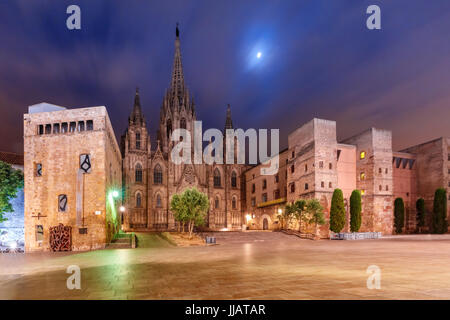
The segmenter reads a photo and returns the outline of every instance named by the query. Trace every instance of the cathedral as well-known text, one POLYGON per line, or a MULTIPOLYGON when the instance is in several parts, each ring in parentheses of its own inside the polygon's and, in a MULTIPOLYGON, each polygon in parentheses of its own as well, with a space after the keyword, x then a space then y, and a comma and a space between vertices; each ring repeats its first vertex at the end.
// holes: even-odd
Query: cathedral
MULTIPOLYGON (((156 143, 152 144, 144 115, 142 111, 138 88, 136 92, 133 108, 129 118, 127 129, 121 139, 121 148, 123 159, 123 198, 125 210, 122 219, 122 226, 125 231, 140 230, 174 230, 177 226, 170 208, 170 202, 173 195, 181 192, 185 189, 194 187, 206 194, 210 200, 210 207, 206 219, 206 227, 212 230, 234 230, 241 229, 243 222, 241 218, 241 191, 242 187, 241 178, 245 166, 238 164, 176 164, 171 160, 170 156, 174 143, 171 139, 172 132, 179 128, 187 129, 193 138, 194 123, 196 116, 194 99, 190 94, 184 80, 180 43, 180 34, 177 26, 176 32, 174 61, 170 85, 165 94, 162 102, 156 143)), ((230 106, 226 113, 224 129, 233 129, 230 106)))

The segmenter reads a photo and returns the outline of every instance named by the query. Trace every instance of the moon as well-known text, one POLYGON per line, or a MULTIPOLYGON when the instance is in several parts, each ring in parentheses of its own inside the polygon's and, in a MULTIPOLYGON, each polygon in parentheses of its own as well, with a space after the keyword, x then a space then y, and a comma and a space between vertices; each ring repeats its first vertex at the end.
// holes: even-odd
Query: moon
POLYGON ((262 53, 260 52, 258 52, 256 56, 259 60, 262 56, 262 53))

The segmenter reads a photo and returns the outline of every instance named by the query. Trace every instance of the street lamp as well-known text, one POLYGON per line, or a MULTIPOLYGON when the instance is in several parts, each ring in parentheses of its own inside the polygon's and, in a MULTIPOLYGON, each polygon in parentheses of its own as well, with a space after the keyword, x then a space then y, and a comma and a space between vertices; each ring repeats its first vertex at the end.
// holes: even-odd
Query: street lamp
POLYGON ((125 212, 125 207, 124 206, 120 206, 119 208, 120 212, 125 212))

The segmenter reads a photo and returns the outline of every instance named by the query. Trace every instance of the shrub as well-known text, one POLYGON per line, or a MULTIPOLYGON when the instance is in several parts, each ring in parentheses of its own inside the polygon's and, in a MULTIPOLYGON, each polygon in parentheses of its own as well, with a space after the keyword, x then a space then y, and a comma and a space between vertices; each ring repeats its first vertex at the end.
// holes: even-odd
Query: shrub
POLYGON ((448 228, 446 216, 447 214, 447 199, 446 190, 443 188, 438 188, 435 193, 433 208, 432 229, 433 233, 443 233, 447 232, 447 228, 448 228))
POLYGON ((345 212, 343 194, 341 189, 335 189, 332 198, 330 212, 330 230, 336 233, 340 232, 344 228, 346 220, 345 212))
POLYGON ((359 190, 354 190, 351 195, 350 200, 350 228, 351 232, 358 232, 360 228, 361 224, 361 194, 359 190))
POLYGON ((423 198, 419 198, 416 202, 417 223, 417 227, 424 227, 425 225, 425 202, 423 198))
POLYGON ((394 224, 395 232, 399 234, 400 233, 402 233, 402 231, 404 224, 404 211, 405 211, 404 207, 404 203, 402 198, 396 198, 394 202, 394 224))

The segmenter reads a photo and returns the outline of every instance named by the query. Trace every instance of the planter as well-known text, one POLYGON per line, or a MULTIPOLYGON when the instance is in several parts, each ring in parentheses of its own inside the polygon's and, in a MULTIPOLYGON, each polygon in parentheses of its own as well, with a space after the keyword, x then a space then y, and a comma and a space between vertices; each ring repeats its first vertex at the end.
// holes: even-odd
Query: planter
POLYGON ((337 233, 331 232, 330 236, 330 240, 361 240, 374 239, 378 239, 382 237, 381 232, 364 232, 344 233, 337 233))

